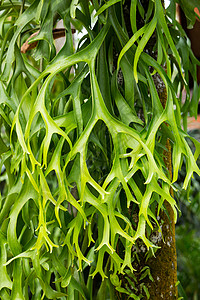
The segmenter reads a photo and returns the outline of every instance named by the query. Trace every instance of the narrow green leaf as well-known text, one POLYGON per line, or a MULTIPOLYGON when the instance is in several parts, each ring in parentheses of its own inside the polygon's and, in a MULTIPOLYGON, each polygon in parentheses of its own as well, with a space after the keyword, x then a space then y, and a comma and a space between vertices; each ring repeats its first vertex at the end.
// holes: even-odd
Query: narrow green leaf
POLYGON ((117 3, 118 2, 123 1, 121 0, 110 0, 108 1, 101 7, 100 8, 96 13, 95 16, 98 16, 99 15, 111 6, 117 3))
MULTIPOLYGON (((120 62, 122 58, 122 57, 129 49, 138 39, 139 37, 145 33, 145 38, 146 36, 146 29, 147 31, 148 24, 146 24, 135 33, 123 48, 120 53, 118 59, 117 65, 117 69, 119 69, 120 62)), ((142 52, 143 48, 141 51, 142 52)))
POLYGON ((137 67, 138 61, 141 54, 143 50, 153 33, 156 27, 157 21, 157 17, 156 14, 148 25, 146 29, 145 33, 139 43, 137 47, 134 59, 134 64, 133 68, 134 72, 134 76, 137 83, 138 82, 137 67))

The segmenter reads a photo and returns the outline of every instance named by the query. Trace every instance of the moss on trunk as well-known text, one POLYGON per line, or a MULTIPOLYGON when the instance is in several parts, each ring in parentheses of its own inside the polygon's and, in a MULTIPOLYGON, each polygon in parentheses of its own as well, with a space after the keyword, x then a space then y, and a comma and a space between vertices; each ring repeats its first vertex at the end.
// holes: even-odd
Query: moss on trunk
MULTIPOLYGON (((160 219, 162 223, 162 231, 163 239, 158 244, 161 248, 156 252, 156 256, 149 259, 148 264, 155 282, 148 282, 148 287, 151 292, 151 300, 164 299, 178 299, 178 293, 176 284, 177 282, 177 259, 175 237, 175 230, 174 213, 171 207, 167 201, 165 201, 164 204, 166 211, 162 211, 160 215, 160 219)), ((164 161, 167 168, 171 177, 172 177, 171 145, 168 138, 166 144, 166 149, 163 153, 164 161)), ((166 106, 167 98, 166 88, 164 88, 158 92, 161 102, 164 108, 166 106)), ((173 194, 173 190, 171 188, 171 194, 173 194)))

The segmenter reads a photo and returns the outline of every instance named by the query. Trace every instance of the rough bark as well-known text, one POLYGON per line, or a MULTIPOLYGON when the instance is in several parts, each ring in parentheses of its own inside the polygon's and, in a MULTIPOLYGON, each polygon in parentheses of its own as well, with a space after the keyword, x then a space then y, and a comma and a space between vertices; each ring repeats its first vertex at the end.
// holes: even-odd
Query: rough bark
MULTIPOLYGON (((149 291, 151 300, 159 300, 163 299, 167 300, 174 299, 178 299, 178 293, 176 284, 177 282, 177 260, 175 238, 175 232, 174 213, 171 207, 167 201, 164 202, 165 211, 160 212, 160 217, 159 221, 162 226, 162 233, 163 239, 159 238, 156 245, 160 247, 156 252, 155 257, 151 257, 146 261, 145 253, 141 250, 139 254, 140 263, 136 262, 136 264, 133 263, 136 270, 135 275, 138 280, 138 291, 140 291, 141 281, 139 281, 141 273, 142 267, 149 266, 151 274, 154 280, 153 282, 147 276, 144 280, 145 285, 147 286, 149 291)), ((172 173, 171 150, 170 140, 167 140, 166 145, 167 150, 163 152, 164 161, 166 166, 169 171, 170 177, 172 173)), ((166 105, 167 97, 166 89, 164 85, 160 80, 160 78, 157 78, 158 82, 159 90, 157 89, 163 108, 166 105)), ((121 293, 116 292, 116 299, 123 300, 129 299, 129 296, 121 293)), ((144 245, 139 241, 136 242, 138 248, 144 249, 144 245)), ((127 280, 122 276, 121 279, 125 287, 127 280)), ((127 14, 125 20, 128 21, 129 19, 127 14)), ((130 10, 126 9, 126 14, 130 10)), ((129 1, 126 1, 127 6, 129 1)), ((146 1, 147 8, 148 1, 146 1)), ((129 28, 129 24, 127 24, 128 29, 129 28)), ((147 43, 150 45, 151 49, 151 43, 147 43)))
POLYGON ((177 289, 176 285, 177 279, 177 271, 176 273, 177 267, 176 255, 175 236, 175 232, 174 217, 173 212, 169 204, 166 201, 165 206, 169 216, 164 212, 160 215, 163 222, 162 228, 162 232, 164 239, 159 245, 161 248, 156 252, 156 256, 151 258, 147 263, 150 268, 152 277, 154 278, 154 282, 149 281, 148 286, 151 295, 150 299, 155 300, 166 299, 164 300, 173 299, 177 299, 178 297, 177 289))
MULTIPOLYGON (((175 230, 174 213, 171 207, 167 201, 165 201, 164 204, 166 211, 161 212, 160 219, 163 222, 162 227, 162 232, 164 240, 161 240, 158 246, 162 247, 156 252, 156 257, 152 257, 148 262, 154 282, 149 282, 148 285, 149 289, 151 292, 151 300, 170 299, 177 299, 178 295, 176 283, 177 283, 177 259, 175 239, 175 230)), ((171 148, 170 142, 171 141, 167 140, 166 145, 167 150, 163 153, 165 164, 171 176, 172 176, 171 148)), ((166 89, 164 88, 159 94, 162 105, 165 107, 167 99, 166 89)), ((172 189, 170 193, 173 193, 172 189)))

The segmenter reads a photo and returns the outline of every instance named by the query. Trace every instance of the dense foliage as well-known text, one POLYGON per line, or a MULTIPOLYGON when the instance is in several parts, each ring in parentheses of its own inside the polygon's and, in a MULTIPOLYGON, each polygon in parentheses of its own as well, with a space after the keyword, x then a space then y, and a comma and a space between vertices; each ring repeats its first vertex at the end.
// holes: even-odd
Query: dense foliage
MULTIPOLYGON (((184 32, 175 19, 175 0, 165 11, 161 0, 139 1, 119 1, 58 0, 1 1, 0 12, 0 63, 1 67, 0 90, 1 137, 0 146, 2 177, 2 190, 0 220, 1 227, 0 236, 0 294, 2 299, 71 299, 115 299, 113 288, 137 300, 145 295, 149 298, 149 291, 143 283, 138 290, 134 274, 134 262, 137 257, 137 247, 133 245, 138 239, 149 253, 157 251, 151 237, 154 230, 161 230, 158 218, 160 211, 165 209, 164 200, 168 201, 177 216, 177 204, 170 192, 178 178, 183 161, 186 167, 186 175, 183 181, 183 189, 187 189, 194 172, 200 175, 196 161, 200 152, 200 144, 182 130, 182 120, 186 130, 187 114, 196 115, 199 93, 199 89, 196 83, 196 60, 189 46, 184 32), (66 38, 63 48, 56 54, 53 31, 59 20, 63 20, 66 38), (164 162, 167 138, 172 146, 172 179, 164 162), (79 42, 74 46, 72 25, 76 32, 86 29, 79 42), (20 51, 21 47, 34 32, 28 43, 37 42, 34 49, 20 51), (194 92, 191 100, 188 85, 189 71, 194 78, 194 92), (119 274, 128 274, 131 286, 122 287, 119 274), (185 103, 181 102, 183 86, 187 93, 185 103), (160 95, 166 93, 166 103, 161 102, 160 95), (194 155, 188 143, 188 137, 193 145, 194 155)), ((140 279, 151 276, 147 267, 141 270, 140 279)), ((187 11, 189 17, 194 9, 194 4, 200 9, 199 4, 193 0, 187 11)))

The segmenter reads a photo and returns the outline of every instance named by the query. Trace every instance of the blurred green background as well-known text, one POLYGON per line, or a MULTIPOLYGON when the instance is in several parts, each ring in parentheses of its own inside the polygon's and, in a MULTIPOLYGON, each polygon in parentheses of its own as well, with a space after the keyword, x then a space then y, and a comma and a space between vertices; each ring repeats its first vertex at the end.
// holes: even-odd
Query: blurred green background
MULTIPOLYGON (((181 214, 179 217, 176 227, 176 243, 177 247, 178 267, 178 280, 180 281, 179 288, 179 295, 183 297, 184 300, 196 300, 200 299, 200 178, 195 174, 191 184, 190 190, 180 192, 180 188, 182 183, 185 176, 185 169, 183 164, 183 168, 180 173, 179 180, 177 187, 178 190, 176 194, 176 198, 179 203, 181 214)), ((189 131, 189 134, 195 138, 200 142, 200 128, 189 131)), ((200 166, 200 157, 197 162, 198 166, 200 166)), ((190 147, 193 147, 192 143, 190 147)))

